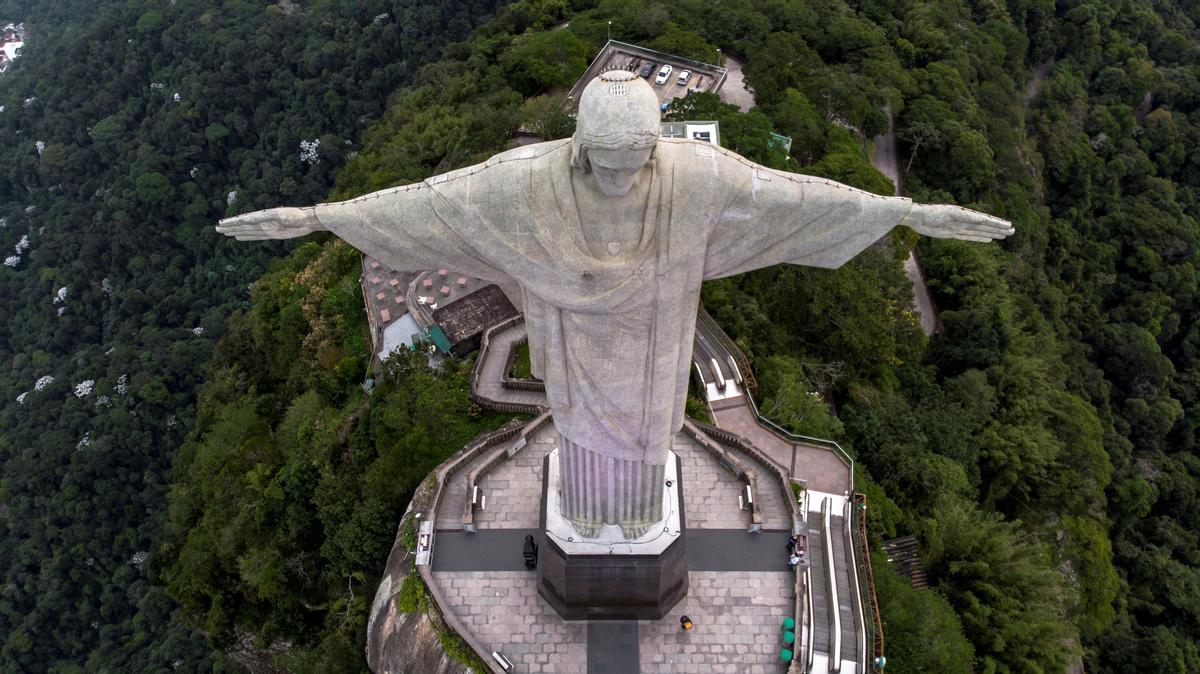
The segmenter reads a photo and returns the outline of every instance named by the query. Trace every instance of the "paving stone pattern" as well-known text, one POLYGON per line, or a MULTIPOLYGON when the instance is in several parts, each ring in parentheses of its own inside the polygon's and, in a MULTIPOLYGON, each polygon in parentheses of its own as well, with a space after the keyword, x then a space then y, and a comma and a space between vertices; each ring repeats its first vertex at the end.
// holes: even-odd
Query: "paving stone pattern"
POLYGON ((455 613, 481 642, 503 654, 516 665, 516 671, 526 673, 587 674, 587 622, 564 622, 537 594, 534 574, 527 572, 434 572, 434 577, 455 613))
POLYGON ((805 480, 809 489, 835 494, 840 494, 850 488, 850 468, 830 449, 802 443, 790 443, 762 426, 742 397, 713 404, 714 420, 717 426, 742 436, 782 466, 790 468, 793 477, 805 480))
MULTIPOLYGON (((786 571, 783 533, 746 534, 750 515, 737 507, 742 485, 684 433, 676 437, 676 450, 681 457, 687 525, 696 536, 689 540, 689 559, 696 562, 689 576, 689 595, 662 620, 637 624, 639 669, 630 669, 618 653, 601 658, 600 651, 632 634, 600 626, 601 643, 589 645, 589 623, 564 621, 537 595, 535 574, 516 567, 524 530, 539 528, 542 460, 558 439, 549 424, 530 439, 527 446, 484 476, 480 483, 487 496, 487 509, 476 513, 477 534, 442 533, 435 540, 434 579, 444 594, 447 610, 452 610, 480 642, 506 655, 520 672, 567 674, 638 671, 648 674, 729 673, 776 674, 785 670, 779 661, 781 620, 792 613, 793 575, 786 571), (697 629, 683 634, 677 620, 685 613, 693 619, 697 629), (590 671, 589 650, 596 658, 590 671), (448 568, 501 570, 444 570, 448 568)), ((769 529, 790 527, 781 485, 748 457, 739 454, 740 461, 760 472, 759 498, 769 529)), ((439 528, 459 529, 468 467, 451 478, 438 519, 439 528)), ((621 649, 628 658, 631 649, 621 649)))
MULTIPOLYGON (((687 532, 687 555, 689 569, 699 571, 751 572, 779 571, 786 569, 788 533, 784 532, 747 533, 744 529, 692 529, 687 532)), ((539 529, 481 529, 477 533, 441 532, 436 537, 432 564, 434 571, 521 571, 525 569, 523 555, 524 539, 526 535, 539 535, 539 529)))
POLYGON ((680 433, 674 438, 673 449, 679 456, 682 464, 684 509, 687 529, 748 529, 750 522, 749 512, 740 510, 738 497, 742 489, 742 483, 720 465, 708 451, 699 446, 687 434, 680 433))
POLYGON ((758 476, 757 483, 757 505, 763 516, 763 529, 790 531, 792 522, 789 505, 785 499, 793 498, 790 487, 785 487, 773 470, 769 470, 759 462, 750 456, 739 454, 739 458, 747 469, 754 470, 758 476))
POLYGON ((785 571, 738 574, 711 572, 690 572, 689 594, 666 618, 657 622, 643 622, 640 627, 641 674, 778 674, 785 670, 778 657, 782 646, 782 620, 790 614, 793 575, 785 571), (678 622, 681 615, 689 615, 696 627, 690 632, 682 631, 678 622))
MULTIPOLYGON (((675 437, 673 448, 680 456, 682 464, 686 521, 689 529, 747 529, 750 524, 749 511, 739 510, 739 500, 744 484, 720 465, 714 456, 685 434, 681 433, 675 437)), ((763 511, 763 529, 790 530, 791 520, 782 485, 775 474, 747 455, 738 453, 737 457, 747 469, 754 470, 758 477, 758 506, 763 511)))
POLYGON ((556 447, 557 435, 552 424, 547 424, 534 435, 520 451, 495 467, 481 478, 480 485, 487 497, 486 509, 476 512, 475 522, 478 529, 492 528, 499 529, 515 528, 522 529, 539 528, 540 504, 542 489, 542 474, 544 457, 556 447))

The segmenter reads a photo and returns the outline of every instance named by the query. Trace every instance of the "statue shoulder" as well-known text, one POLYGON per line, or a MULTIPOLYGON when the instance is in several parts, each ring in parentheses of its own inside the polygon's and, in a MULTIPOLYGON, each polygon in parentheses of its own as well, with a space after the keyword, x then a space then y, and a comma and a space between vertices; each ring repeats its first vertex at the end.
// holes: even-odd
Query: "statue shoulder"
POLYGON ((717 164, 721 170, 736 170, 736 166, 757 167, 753 162, 733 152, 708 141, 676 138, 661 138, 656 149, 656 157, 661 160, 676 162, 694 163, 707 160, 717 164))
POLYGON ((492 165, 516 161, 533 160, 541 158, 559 151, 569 152, 571 138, 562 139, 522 146, 510 149, 493 156, 486 161, 485 165, 492 165))
POLYGON ((570 138, 517 147, 501 152, 478 164, 430 177, 424 183, 433 186, 454 182, 460 179, 487 171, 520 170, 541 159, 552 157, 559 153, 564 153, 569 158, 570 138))

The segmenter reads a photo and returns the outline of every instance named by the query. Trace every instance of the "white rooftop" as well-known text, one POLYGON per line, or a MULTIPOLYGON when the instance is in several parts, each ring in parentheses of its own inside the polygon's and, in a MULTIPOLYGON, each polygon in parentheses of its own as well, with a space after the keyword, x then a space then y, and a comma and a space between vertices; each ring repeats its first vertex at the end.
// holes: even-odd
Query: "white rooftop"
POLYGON ((383 345, 378 354, 379 360, 384 360, 393 352, 401 347, 412 347, 414 337, 420 335, 422 331, 412 316, 406 312, 400 317, 386 326, 383 331, 383 345))

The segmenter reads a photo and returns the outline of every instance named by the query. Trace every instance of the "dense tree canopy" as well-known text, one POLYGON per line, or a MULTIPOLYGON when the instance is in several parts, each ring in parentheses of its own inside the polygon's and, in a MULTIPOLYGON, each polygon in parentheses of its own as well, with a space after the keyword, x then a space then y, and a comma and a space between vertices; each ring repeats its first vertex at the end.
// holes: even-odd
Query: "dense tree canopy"
POLYGON ((327 195, 336 170, 357 149, 364 129, 384 112, 388 95, 448 41, 462 38, 496 7, 489 1, 432 7, 391 1, 297 3, 10 0, 0 3, 0 19, 25 21, 31 35, 20 57, 0 80, 0 239, 6 261, 0 268, 0 451, 0 670, 7 672, 76 671, 198 671, 226 667, 162 589, 157 558, 173 456, 196 422, 196 392, 230 313, 246 304, 246 288, 282 246, 237 246, 212 232, 212 223, 227 214, 284 203, 311 203, 327 195), (317 149, 304 157, 302 142, 317 149))

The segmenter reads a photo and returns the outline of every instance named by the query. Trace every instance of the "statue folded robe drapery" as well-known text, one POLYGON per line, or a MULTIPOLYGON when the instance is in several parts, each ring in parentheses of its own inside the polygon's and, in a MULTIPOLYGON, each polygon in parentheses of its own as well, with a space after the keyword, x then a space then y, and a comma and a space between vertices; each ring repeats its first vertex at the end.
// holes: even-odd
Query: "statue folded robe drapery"
POLYGON ((563 514, 587 537, 605 523, 619 523, 627 537, 636 537, 661 518, 663 469, 673 437, 682 425, 701 282, 783 262, 836 269, 904 220, 912 206, 910 199, 878 196, 823 179, 767 169, 706 142, 660 139, 650 165, 624 196, 603 196, 583 183, 584 172, 571 169, 571 140, 542 143, 504 152, 481 164, 348 201, 315 206, 315 216, 326 229, 397 270, 447 267, 520 289, 534 374, 543 380, 561 442, 563 514))

